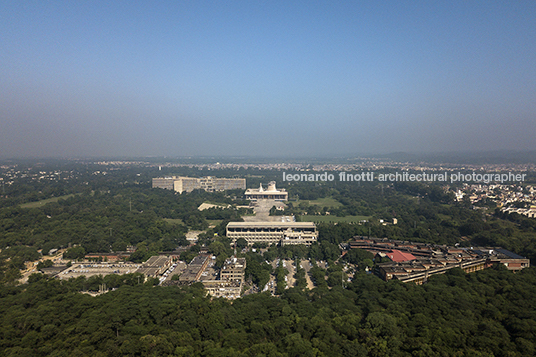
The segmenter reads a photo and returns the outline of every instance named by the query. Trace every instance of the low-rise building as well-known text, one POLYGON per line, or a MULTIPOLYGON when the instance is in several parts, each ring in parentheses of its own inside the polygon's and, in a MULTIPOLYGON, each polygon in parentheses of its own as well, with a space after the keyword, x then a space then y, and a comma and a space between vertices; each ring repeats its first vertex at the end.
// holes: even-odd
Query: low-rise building
POLYGON ((154 256, 141 265, 137 272, 144 274, 148 278, 155 278, 163 274, 172 264, 172 258, 169 256, 154 256))
POLYGON ((237 240, 241 238, 245 239, 249 245, 256 243, 263 243, 274 244, 291 245, 299 244, 310 245, 317 241, 318 233, 314 222, 231 222, 227 225, 226 232, 227 237, 231 239, 234 244, 237 240))
POLYGON ((209 263, 211 256, 209 255, 199 255, 194 257, 183 274, 179 277, 179 281, 184 282, 195 282, 200 280, 202 274, 207 267, 209 263))
POLYGON ((349 244, 350 249, 354 248, 363 249, 390 258, 393 262, 382 263, 377 266, 377 273, 385 280, 395 279, 404 282, 411 282, 419 284, 426 282, 429 276, 443 273, 454 268, 459 268, 468 273, 484 269, 500 263, 510 270, 517 271, 530 266, 530 260, 502 248, 476 247, 468 248, 418 243, 385 239, 361 237, 354 237, 354 241, 349 244))
POLYGON ((190 263, 185 271, 179 278, 178 285, 189 284, 196 282, 201 282, 209 295, 216 297, 222 297, 230 299, 240 298, 244 282, 246 263, 246 259, 233 257, 226 260, 220 271, 218 280, 212 267, 214 263, 213 255, 197 255, 190 263))
POLYGON ((235 299, 241 297, 242 287, 243 283, 239 281, 225 280, 211 280, 209 281, 203 281, 202 283, 208 294, 214 297, 223 297, 229 299, 235 299))
POLYGON ((288 193, 285 189, 277 190, 275 181, 273 181, 268 184, 268 189, 264 190, 261 183, 259 189, 247 189, 245 192, 245 199, 256 201, 257 200, 267 199, 279 201, 288 201, 288 193))
POLYGON ((239 258, 233 257, 226 260, 220 272, 220 280, 239 281, 243 281, 245 273, 246 265, 246 258, 239 258))

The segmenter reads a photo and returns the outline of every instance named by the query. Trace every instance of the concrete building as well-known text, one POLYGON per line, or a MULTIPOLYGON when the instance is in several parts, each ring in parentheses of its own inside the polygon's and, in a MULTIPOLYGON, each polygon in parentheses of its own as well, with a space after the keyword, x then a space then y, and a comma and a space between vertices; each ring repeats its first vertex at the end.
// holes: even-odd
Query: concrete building
POLYGON ((221 270, 218 279, 213 269, 214 260, 212 255, 208 255, 200 254, 192 260, 186 269, 179 278, 178 285, 191 284, 195 282, 201 282, 208 294, 214 297, 223 297, 229 299, 240 298, 244 282, 246 263, 246 259, 233 257, 226 260, 221 270))
MULTIPOLYGON (((141 264, 121 262, 111 263, 97 263, 93 262, 89 263, 84 262, 82 263, 75 263, 69 267, 64 266, 61 272, 57 272, 55 277, 62 280, 84 276, 88 278, 97 275, 105 276, 111 274, 129 274, 138 272, 141 267, 141 264)), ((49 272, 51 270, 44 270, 47 269, 53 269, 51 268, 44 268, 43 271, 49 272)))
POLYGON ((152 188, 160 188, 165 189, 174 190, 174 180, 177 178, 174 176, 172 177, 167 177, 153 178, 152 181, 152 188))
POLYGON ((403 282, 412 282, 418 284, 422 284, 428 280, 429 276, 437 274, 442 274, 453 268, 459 268, 468 273, 484 269, 499 264, 504 265, 508 270, 517 271, 530 266, 530 260, 514 253, 501 248, 475 247, 471 248, 453 247, 446 246, 385 239, 361 237, 354 237, 354 241, 349 244, 350 249, 354 248, 366 250, 383 256, 387 256, 393 261, 388 263, 382 263, 378 265, 378 274, 385 280, 397 279, 403 282))
POLYGON ((196 178, 177 176, 154 178, 152 178, 152 188, 160 188, 173 190, 180 193, 193 191, 195 189, 202 189, 208 192, 222 191, 236 189, 246 189, 246 180, 242 178, 218 178, 210 176, 200 178, 196 178))
POLYGON ((239 281, 243 282, 245 273, 246 265, 246 258, 241 258, 231 257, 225 261, 224 265, 220 272, 220 280, 235 281, 239 281))
POLYGON ((202 274, 208 266, 211 256, 207 255, 199 255, 192 259, 192 260, 183 274, 179 277, 179 281, 184 282, 195 282, 200 280, 202 274))
POLYGON ((214 297, 222 297, 228 299, 235 299, 241 297, 242 287, 243 283, 239 281, 227 280, 212 280, 210 281, 202 281, 203 285, 208 294, 214 297))
POLYGON ((172 258, 169 256, 154 256, 150 258, 145 262, 141 266, 137 272, 144 274, 146 277, 150 277, 155 278, 163 274, 172 264, 172 258))
POLYGON ((230 222, 226 227, 227 237, 231 239, 233 243, 240 238, 244 238, 250 246, 255 243, 282 244, 282 245, 295 244, 299 244, 310 245, 317 241, 318 233, 314 222, 230 222))
POLYGON ((180 177, 173 181, 173 190, 176 192, 181 193, 186 192, 190 192, 196 189, 201 189, 202 187, 201 186, 200 179, 194 178, 184 177, 180 177))
POLYGON ((264 190, 261 183, 259 189, 247 189, 245 193, 245 198, 249 200, 269 199, 273 200, 282 201, 288 201, 288 193, 285 189, 277 190, 276 188, 276 184, 274 180, 268 184, 268 189, 264 190))
POLYGON ((518 214, 526 216, 530 218, 536 218, 536 206, 530 206, 530 208, 514 208, 516 207, 502 208, 501 210, 502 212, 513 213, 518 213, 518 214))
POLYGON ((96 260, 108 262, 113 262, 127 260, 130 256, 133 253, 129 252, 125 251, 125 252, 103 253, 94 253, 86 254, 84 258, 87 260, 96 260))
POLYGON ((410 261, 415 259, 417 258, 410 253, 404 252, 403 252, 399 250, 392 250, 391 252, 386 254, 386 256, 390 259, 395 262, 399 262, 410 261))

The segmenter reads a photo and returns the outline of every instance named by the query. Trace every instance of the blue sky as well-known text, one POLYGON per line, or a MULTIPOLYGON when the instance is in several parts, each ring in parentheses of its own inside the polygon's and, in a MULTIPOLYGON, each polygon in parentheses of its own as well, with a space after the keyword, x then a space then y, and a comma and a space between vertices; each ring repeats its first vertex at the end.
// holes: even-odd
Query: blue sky
POLYGON ((513 150, 536 150, 536 1, 526 1, 144 1, 0 1, 0 156, 113 156, 260 155, 265 156, 350 155, 403 151, 417 152, 513 150))

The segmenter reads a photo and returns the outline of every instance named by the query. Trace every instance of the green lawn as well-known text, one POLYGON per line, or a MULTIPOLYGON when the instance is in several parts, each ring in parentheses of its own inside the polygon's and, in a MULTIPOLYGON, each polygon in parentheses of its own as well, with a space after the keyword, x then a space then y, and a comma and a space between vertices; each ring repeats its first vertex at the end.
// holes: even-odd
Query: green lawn
POLYGON ((215 226, 219 225, 222 221, 223 220, 207 220, 207 221, 211 227, 213 225, 215 226))
POLYGON ((180 219, 176 219, 164 218, 164 222, 165 221, 168 223, 178 225, 183 224, 183 221, 180 219))
POLYGON ((449 215, 446 215, 438 213, 437 216, 440 220, 447 221, 453 220, 451 219, 453 218, 449 215))
POLYGON ((368 220, 372 217, 368 216, 350 216, 340 217, 328 215, 329 216, 313 215, 304 215, 300 217, 301 221, 308 222, 313 222, 317 223, 322 222, 341 222, 354 223, 358 223, 363 220, 368 220))
POLYGON ((43 200, 34 202, 25 203, 20 205, 21 208, 37 208, 45 205, 52 202, 56 202, 60 199, 66 199, 70 197, 74 196, 74 194, 70 194, 62 196, 61 196, 43 200))
POLYGON ((300 200, 292 203, 294 204, 298 204, 301 202, 306 202, 310 204, 311 205, 317 205, 323 207, 328 207, 337 208, 343 206, 340 202, 331 197, 324 197, 326 198, 322 198, 314 200, 300 200))

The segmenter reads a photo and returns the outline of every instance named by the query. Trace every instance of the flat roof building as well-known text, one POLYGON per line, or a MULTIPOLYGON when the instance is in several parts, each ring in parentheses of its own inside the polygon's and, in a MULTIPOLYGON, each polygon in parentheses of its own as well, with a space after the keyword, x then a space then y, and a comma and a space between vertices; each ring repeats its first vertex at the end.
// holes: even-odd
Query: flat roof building
POLYGON ((269 199, 273 200, 284 201, 288 201, 288 193, 285 189, 277 190, 276 188, 276 184, 274 180, 268 184, 268 189, 264 190, 261 183, 259 189, 247 189, 245 193, 245 198, 249 200, 269 199))
POLYGON ((225 280, 211 280, 209 281, 202 281, 203 285, 208 294, 214 297, 222 297, 228 299, 233 299, 240 298, 242 290, 243 284, 241 281, 225 280))
POLYGON ((243 282, 245 273, 246 265, 246 258, 241 258, 231 257, 225 261, 223 266, 220 271, 220 280, 240 281, 243 282))
POLYGON ((153 178, 152 181, 152 188, 160 188, 165 189, 174 190, 174 180, 177 178, 174 176, 172 177, 167 177, 153 178))
POLYGON ((227 235, 234 244, 237 239, 244 238, 250 246, 255 243, 262 243, 288 245, 302 244, 309 245, 317 241, 318 233, 314 222, 229 222, 226 229, 227 235))
POLYGON ((144 263, 140 267, 137 272, 144 274, 147 277, 156 277, 163 274, 172 264, 172 258, 168 256, 153 256, 144 263))
POLYGON ((192 259, 192 260, 180 277, 177 285, 191 284, 195 282, 201 282, 209 295, 216 297, 223 297, 229 299, 240 298, 244 282, 245 271, 246 265, 246 259, 233 257, 227 259, 224 264, 219 273, 219 280, 213 269, 214 261, 214 256, 210 255, 200 254, 192 259))
POLYGON ((193 191, 195 189, 202 189, 208 192, 222 191, 236 189, 246 189, 246 180, 243 178, 218 178, 210 176, 199 178, 176 176, 172 176, 170 177, 152 178, 152 188, 161 188, 173 190, 180 193, 193 191))
POLYGON ((208 265, 211 256, 207 255, 199 255, 194 257, 183 274, 179 277, 179 281, 186 282, 192 282, 199 281, 203 272, 204 272, 208 265))
MULTIPOLYGON (((82 263, 74 263, 71 267, 67 268, 65 265, 61 271, 55 277, 62 280, 65 279, 76 278, 81 276, 92 277, 90 276, 100 275, 105 276, 111 274, 128 274, 138 272, 142 264, 121 262, 113 263, 97 263, 93 262, 89 263, 84 262, 82 263)), ((51 268, 44 268, 41 270, 49 269, 53 269, 51 268)))
POLYGON ((356 236, 354 241, 349 243, 349 249, 363 249, 367 251, 389 257, 392 262, 378 264, 378 273, 385 280, 395 279, 405 282, 412 282, 418 284, 426 282, 431 275, 440 274, 454 268, 459 268, 468 273, 484 269, 497 264, 503 264, 508 270, 517 271, 530 266, 530 260, 519 255, 502 248, 486 247, 476 247, 468 248, 393 240, 382 238, 370 238, 356 236))

